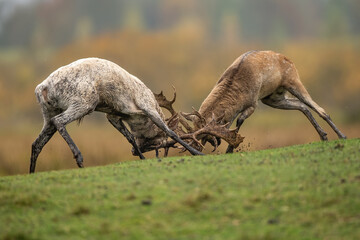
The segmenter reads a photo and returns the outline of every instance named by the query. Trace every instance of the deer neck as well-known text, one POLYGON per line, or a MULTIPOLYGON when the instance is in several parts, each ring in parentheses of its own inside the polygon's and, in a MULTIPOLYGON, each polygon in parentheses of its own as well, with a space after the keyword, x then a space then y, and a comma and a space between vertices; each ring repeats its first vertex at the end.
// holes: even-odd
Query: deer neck
POLYGON ((232 122, 241 107, 241 101, 239 94, 232 89, 227 90, 222 87, 217 85, 211 92, 201 105, 199 111, 199 112, 205 119, 207 124, 211 121, 213 117, 217 120, 222 124, 225 124, 229 122, 232 122))

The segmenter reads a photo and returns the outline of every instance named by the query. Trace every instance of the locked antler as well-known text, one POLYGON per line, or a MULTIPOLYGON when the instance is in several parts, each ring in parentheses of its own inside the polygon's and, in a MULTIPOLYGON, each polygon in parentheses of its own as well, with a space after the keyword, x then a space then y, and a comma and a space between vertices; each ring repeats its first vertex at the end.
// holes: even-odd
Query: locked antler
MULTIPOLYGON (((172 86, 174 90, 174 95, 172 100, 167 100, 162 91, 158 94, 153 93, 160 107, 162 107, 166 109, 171 113, 171 117, 170 118, 166 120, 168 127, 177 133, 185 133, 179 125, 180 122, 188 132, 192 132, 194 131, 192 127, 187 123, 186 119, 188 120, 185 115, 184 117, 182 111, 179 115, 174 109, 173 106, 172 106, 176 99, 176 90, 174 86, 172 86)), ((195 108, 194 111, 196 111, 195 108)))
POLYGON ((174 95, 172 100, 171 101, 167 100, 165 96, 163 95, 163 91, 162 91, 158 94, 156 94, 154 93, 155 98, 157 101, 160 107, 162 107, 166 109, 170 112, 172 116, 176 114, 175 110, 173 108, 172 104, 175 102, 176 98, 176 90, 174 86, 172 86, 174 90, 174 95))
MULTIPOLYGON (((154 94, 159 106, 165 108, 171 113, 171 117, 166 120, 168 127, 174 131, 180 138, 186 141, 195 148, 201 151, 204 147, 205 142, 209 142, 213 146, 215 151, 220 143, 221 139, 225 140, 228 144, 234 148, 237 148, 244 138, 238 133, 237 129, 230 130, 229 127, 230 123, 221 125, 220 123, 223 116, 217 118, 216 120, 213 114, 211 121, 207 123, 205 118, 195 109, 190 113, 182 113, 184 112, 177 113, 172 106, 176 99, 176 91, 174 86, 174 96, 171 101, 167 100, 162 91, 158 94, 154 94), (193 122, 193 118, 191 116, 197 117, 199 126, 191 126, 187 121, 193 122)), ((168 149, 171 147, 175 147, 176 141, 171 140, 157 147, 160 148, 165 148, 165 155, 167 155, 168 149)))
MULTIPOLYGON (((214 115, 214 113, 210 122, 200 129, 194 132, 193 134, 196 139, 202 135, 210 135, 219 138, 223 139, 230 145, 235 148, 237 148, 244 138, 239 134, 238 133, 237 129, 233 129, 231 130, 228 128, 231 123, 227 123, 223 125, 219 124, 218 120, 216 120, 214 115)), ((216 145, 214 150, 215 150, 217 146, 216 145)))
POLYGON ((200 124, 203 128, 206 124, 206 121, 204 117, 202 116, 201 115, 194 107, 192 107, 193 111, 194 112, 188 113, 181 112, 181 114, 186 120, 193 121, 191 117, 189 116, 195 116, 200 119, 200 124))

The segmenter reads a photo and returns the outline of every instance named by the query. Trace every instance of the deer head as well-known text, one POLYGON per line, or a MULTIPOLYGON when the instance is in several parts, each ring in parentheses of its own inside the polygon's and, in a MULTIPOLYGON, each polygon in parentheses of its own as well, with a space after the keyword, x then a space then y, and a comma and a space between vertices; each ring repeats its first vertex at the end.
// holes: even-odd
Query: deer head
MULTIPOLYGON (((220 118, 216 119, 214 115, 212 117, 210 121, 206 121, 204 117, 197 111, 193 107, 193 112, 189 113, 180 112, 176 112, 172 106, 176 99, 176 91, 174 87, 174 96, 172 100, 167 100, 162 91, 158 94, 154 94, 159 106, 168 110, 172 116, 165 120, 167 125, 182 139, 189 143, 193 147, 201 152, 205 148, 204 146, 208 141, 213 146, 215 151, 220 144, 222 138, 228 143, 236 149, 243 140, 240 134, 237 133, 236 129, 230 130, 229 127, 230 123, 226 124, 220 124, 220 118)), ((171 147, 175 147, 176 142, 172 140, 158 147, 164 147, 167 154, 167 149, 171 147)))

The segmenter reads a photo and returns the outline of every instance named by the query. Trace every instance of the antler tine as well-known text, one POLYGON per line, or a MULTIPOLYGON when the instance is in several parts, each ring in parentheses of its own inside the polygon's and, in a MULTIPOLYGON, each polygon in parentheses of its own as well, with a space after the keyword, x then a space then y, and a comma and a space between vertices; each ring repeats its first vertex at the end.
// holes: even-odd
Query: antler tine
POLYGON ((201 115, 199 111, 197 111, 193 106, 192 108, 193 110, 192 115, 194 115, 198 117, 202 122, 206 122, 204 117, 201 115))
POLYGON ((204 149, 206 147, 197 139, 195 134, 193 134, 192 137, 193 142, 197 144, 198 144, 198 147, 199 145, 201 149, 204 149))
POLYGON ((178 135, 181 137, 182 136, 187 134, 179 124, 180 122, 182 125, 181 118, 178 117, 181 116, 177 113, 176 113, 168 119, 167 122, 168 127, 172 130, 178 135))
POLYGON ((181 112, 180 114, 187 120, 192 121, 192 118, 191 120, 190 116, 194 116, 198 117, 201 122, 201 125, 204 126, 206 125, 206 121, 204 117, 193 107, 192 106, 193 111, 191 113, 187 113, 181 112))
POLYGON ((174 85, 172 85, 173 91, 174 89, 173 99, 171 101, 172 104, 175 102, 177 94, 176 96, 176 87, 175 89, 174 85))
MULTIPOLYGON (((165 108, 169 110, 173 115, 167 120, 168 127, 173 130, 180 138, 186 141, 191 145, 201 151, 205 148, 204 145, 208 140, 214 148, 213 151, 215 151, 220 143, 220 139, 224 139, 228 144, 234 148, 237 148, 243 140, 244 138, 238 133, 237 129, 230 130, 228 126, 232 123, 228 123, 221 125, 220 120, 223 116, 215 118, 214 113, 210 122, 206 124, 206 120, 198 111, 193 108, 193 112, 189 113, 185 113, 181 112, 177 113, 173 110, 172 105, 176 98, 176 93, 174 87, 174 97, 172 101, 168 101, 164 96, 162 91, 158 94, 154 94, 160 106, 165 108), (189 124, 186 120, 192 121, 194 119, 189 116, 195 116, 199 118, 200 122, 200 129, 196 130, 189 124)), ((177 141, 171 140, 161 144, 156 148, 165 148, 165 155, 167 155, 167 152, 170 147, 179 148, 175 145, 177 141)))
POLYGON ((179 118, 178 113, 175 113, 175 114, 170 117, 171 118, 166 119, 166 122, 169 128, 174 131, 175 130, 178 128, 179 118))
POLYGON ((194 130, 186 120, 189 120, 182 114, 184 114, 183 112, 179 112, 178 117, 179 117, 179 121, 185 128, 188 133, 193 132, 194 130))
POLYGON ((240 134, 238 134, 237 129, 231 129, 233 130, 228 129, 229 123, 222 125, 217 124, 216 120, 213 115, 212 120, 204 127, 200 129, 194 133, 195 137, 199 136, 200 135, 210 135, 223 139, 233 147, 236 148, 240 145, 241 141, 242 143, 244 138, 240 134))
POLYGON ((172 104, 175 102, 176 98, 176 90, 174 86, 172 86, 174 90, 174 95, 172 100, 167 100, 162 91, 158 94, 154 93, 155 98, 157 101, 160 107, 162 107, 168 110, 171 114, 171 115, 175 115, 176 113, 174 109, 173 108, 172 104))
POLYGON ((211 142, 210 140, 202 139, 202 143, 203 145, 207 142, 205 141, 209 141, 210 144, 214 147, 212 151, 213 152, 216 150, 219 145, 219 143, 216 137, 214 136, 210 136, 211 138, 211 142))

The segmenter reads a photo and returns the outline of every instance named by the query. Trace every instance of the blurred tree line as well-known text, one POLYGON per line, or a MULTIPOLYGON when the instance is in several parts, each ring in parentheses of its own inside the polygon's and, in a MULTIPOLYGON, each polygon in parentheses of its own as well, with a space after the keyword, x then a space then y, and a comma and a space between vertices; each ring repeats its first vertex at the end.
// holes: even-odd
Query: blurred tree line
POLYGON ((360 74, 358 68, 360 57, 359 35, 360 31, 360 0, 301 0, 223 0, 131 0, 75 0, 2 0, 0 4, 0 99, 1 103, 0 122, 13 123, 24 118, 37 120, 40 116, 33 92, 36 85, 57 68, 79 58, 96 56, 114 61, 144 81, 155 93, 163 89, 171 96, 171 84, 176 86, 178 93, 178 108, 190 110, 191 106, 198 107, 224 70, 243 52, 254 49, 270 49, 284 53, 294 61, 306 86, 320 105, 329 106, 343 113, 345 121, 352 122, 360 120, 360 74))
POLYGON ((277 43, 302 38, 331 38, 350 34, 360 34, 360 19, 359 15, 360 5, 359 0, 314 0, 276 0, 272 1, 262 0, 185 0, 181 1, 169 0, 106 0, 102 1, 94 0, 26 0, 30 3, 11 10, 10 5, 14 5, 18 0, 2 0, 0 4, 0 13, 5 16, 1 18, 0 47, 20 47, 35 44, 56 47, 69 43, 78 38, 93 36, 121 29, 135 29, 141 31, 166 31, 188 24, 195 25, 202 29, 208 41, 229 41, 277 43))

